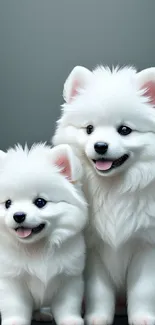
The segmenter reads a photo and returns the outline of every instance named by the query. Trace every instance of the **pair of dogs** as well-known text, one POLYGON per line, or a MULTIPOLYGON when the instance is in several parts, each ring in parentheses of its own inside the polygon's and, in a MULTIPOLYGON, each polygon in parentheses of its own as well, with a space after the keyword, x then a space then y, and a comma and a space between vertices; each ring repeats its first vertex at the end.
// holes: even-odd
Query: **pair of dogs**
POLYGON ((65 103, 62 108, 62 114, 52 141, 55 147, 51 149, 43 145, 36 145, 30 150, 17 147, 5 153, 1 152, 0 163, 0 226, 1 231, 0 242, 0 307, 3 325, 29 325, 34 309, 38 317, 44 317, 39 313, 40 307, 49 306, 58 325, 82 325, 83 321, 80 315, 80 311, 84 285, 82 275, 85 265, 85 295, 86 307, 85 320, 87 325, 104 325, 111 324, 113 320, 117 295, 126 293, 129 323, 135 325, 155 325, 155 108, 155 68, 146 69, 138 73, 135 69, 128 67, 110 70, 101 66, 92 71, 82 67, 75 67, 66 81, 63 92, 65 103), (83 232, 85 236, 86 248, 86 266, 85 263, 85 248, 83 232))

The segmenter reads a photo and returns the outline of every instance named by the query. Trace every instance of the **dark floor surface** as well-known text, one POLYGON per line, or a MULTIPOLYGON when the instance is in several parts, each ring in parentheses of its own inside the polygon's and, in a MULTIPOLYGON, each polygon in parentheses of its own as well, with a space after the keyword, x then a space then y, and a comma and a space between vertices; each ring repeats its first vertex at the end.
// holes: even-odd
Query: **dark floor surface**
MULTIPOLYGON (((128 325, 128 323, 127 316, 116 316, 114 321, 114 325, 128 325)), ((38 322, 34 321, 33 320, 32 325, 38 325, 36 324, 40 325, 44 325, 46 324, 51 325, 55 325, 55 323, 53 322, 38 322)))

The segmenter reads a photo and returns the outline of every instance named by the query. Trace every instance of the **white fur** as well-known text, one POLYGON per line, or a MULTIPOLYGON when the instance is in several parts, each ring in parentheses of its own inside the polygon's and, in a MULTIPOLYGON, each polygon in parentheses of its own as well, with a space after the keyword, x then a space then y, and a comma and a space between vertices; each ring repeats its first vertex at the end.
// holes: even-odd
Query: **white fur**
MULTIPOLYGON (((83 294, 83 282, 82 275, 85 259, 85 246, 82 232, 85 226, 87 219, 87 205, 80 188, 81 168, 80 164, 69 146, 63 145, 53 149, 43 144, 33 145, 31 150, 18 146, 14 149, 10 149, 6 154, 2 154, 0 158, 0 270, 0 308, 2 316, 2 325, 29 325, 31 321, 32 312, 44 307, 50 306, 57 324, 83 324, 80 311, 83 294), (26 219, 22 225, 29 228, 33 228, 42 223, 46 224, 45 228, 38 234, 35 234, 27 238, 19 238, 14 228, 19 226, 13 218, 13 214, 20 211, 26 213, 26 219), (63 174, 63 166, 57 166, 57 158, 62 157, 69 163, 71 170, 71 176, 75 176, 76 170, 76 185, 72 184, 73 178, 70 182, 63 174), (36 197, 42 197, 47 200, 47 204, 41 209, 35 206, 33 202, 36 197), (13 200, 11 205, 7 210, 5 207, 5 201, 9 199, 13 200)), ((36 318, 40 319, 45 318, 37 314, 36 318)))
POLYGON ((126 290, 127 294, 129 323, 136 325, 150 325, 155 324, 155 111, 152 104, 155 98, 155 89, 148 90, 149 83, 155 86, 155 68, 146 69, 138 74, 135 69, 128 67, 110 70, 101 66, 97 68, 86 77, 85 68, 80 67, 80 80, 76 68, 71 72, 72 82, 69 76, 65 84, 65 97, 69 100, 62 106, 62 115, 57 125, 57 129, 52 144, 69 143, 80 157, 85 170, 83 185, 89 205, 89 212, 90 224, 86 236, 88 245, 86 275, 86 321, 88 325, 104 325, 112 322, 115 308, 115 299, 117 294, 126 290), (107 152, 104 156, 110 160, 117 159, 125 154, 129 154, 129 158, 122 166, 112 170, 107 173, 103 173, 96 169, 92 159, 98 159, 94 149, 94 144, 98 141, 106 142, 110 145, 107 152), (116 130, 121 124, 129 126, 133 131, 127 136, 121 136, 116 130), (94 131, 89 136, 86 132, 86 125, 94 125, 94 131), (76 94, 70 98, 69 94, 76 94), (78 84, 78 89, 73 88, 78 84), (152 94, 152 98, 147 94, 152 94))

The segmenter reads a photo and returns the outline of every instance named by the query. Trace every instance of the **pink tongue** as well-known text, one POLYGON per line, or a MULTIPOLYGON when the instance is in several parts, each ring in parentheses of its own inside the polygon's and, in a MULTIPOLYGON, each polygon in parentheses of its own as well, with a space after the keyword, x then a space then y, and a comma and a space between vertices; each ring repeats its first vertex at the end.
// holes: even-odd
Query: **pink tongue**
POLYGON ((111 161, 103 161, 99 160, 97 161, 96 162, 96 168, 99 170, 107 170, 111 168, 113 162, 111 161))
POLYGON ((28 237, 32 232, 32 229, 26 228, 19 228, 16 230, 16 234, 17 233, 19 237, 24 238, 28 237))

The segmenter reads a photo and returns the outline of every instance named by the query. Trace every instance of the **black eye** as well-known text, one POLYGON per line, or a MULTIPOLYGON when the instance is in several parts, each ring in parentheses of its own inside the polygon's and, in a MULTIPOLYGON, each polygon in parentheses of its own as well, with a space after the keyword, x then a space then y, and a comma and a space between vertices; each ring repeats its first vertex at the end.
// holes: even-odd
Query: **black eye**
POLYGON ((117 130, 120 135, 125 136, 129 135, 132 131, 132 129, 127 126, 123 125, 121 125, 117 130))
POLYGON ((91 134, 92 133, 94 129, 93 125, 88 125, 86 128, 86 130, 87 134, 91 134))
POLYGON ((41 198, 37 198, 33 201, 34 205, 35 205, 40 209, 44 207, 47 203, 47 201, 45 199, 41 198))
POLYGON ((11 205, 12 203, 10 199, 8 199, 5 203, 5 208, 8 209, 11 205))

